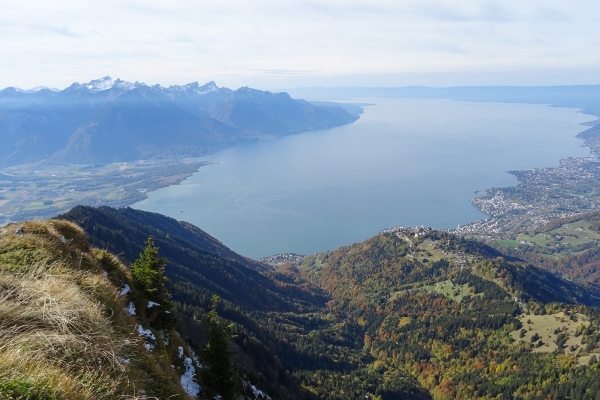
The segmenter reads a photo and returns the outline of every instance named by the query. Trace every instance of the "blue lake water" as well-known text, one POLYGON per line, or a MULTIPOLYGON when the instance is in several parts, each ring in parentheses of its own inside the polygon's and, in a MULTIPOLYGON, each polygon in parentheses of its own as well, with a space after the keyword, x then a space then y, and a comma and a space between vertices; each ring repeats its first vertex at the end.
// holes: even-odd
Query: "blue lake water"
POLYGON ((324 251, 367 239, 387 227, 399 225, 450 228, 486 217, 469 203, 476 191, 517 184, 516 178, 505 172, 510 170, 557 166, 561 157, 590 155, 576 134, 586 129, 581 123, 595 119, 574 109, 556 108, 543 105, 484 103, 420 99, 378 99, 353 99, 349 102, 372 103, 356 123, 334 129, 309 132, 227 149, 202 159, 221 163, 206 166, 180 184, 157 190, 148 194, 148 199, 135 204, 135 208, 156 212, 193 223, 239 253, 254 258, 285 252, 308 254, 324 251))

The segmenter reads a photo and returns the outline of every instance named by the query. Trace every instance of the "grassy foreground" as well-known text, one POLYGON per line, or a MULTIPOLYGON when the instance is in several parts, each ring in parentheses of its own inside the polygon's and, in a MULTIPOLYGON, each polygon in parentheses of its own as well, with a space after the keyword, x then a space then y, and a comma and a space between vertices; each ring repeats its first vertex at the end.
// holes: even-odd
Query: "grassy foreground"
POLYGON ((151 329, 150 312, 144 308, 143 299, 134 291, 122 290, 133 286, 129 271, 112 254, 90 247, 82 229, 67 221, 50 220, 9 225, 0 230, 0 399, 104 399, 148 397, 165 398, 188 398, 179 385, 181 376, 186 372, 185 359, 179 347, 187 349, 186 345, 172 329, 159 330, 151 329), (138 311, 133 316, 126 310, 133 303, 138 311))

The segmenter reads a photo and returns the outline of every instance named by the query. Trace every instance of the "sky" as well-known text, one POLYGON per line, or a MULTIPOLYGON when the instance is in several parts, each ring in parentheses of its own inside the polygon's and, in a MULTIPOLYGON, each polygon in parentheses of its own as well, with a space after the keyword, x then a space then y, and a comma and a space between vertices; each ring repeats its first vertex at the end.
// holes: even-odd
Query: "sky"
POLYGON ((38 86, 63 88, 75 81, 84 82, 107 75, 129 81, 164 85, 214 81, 220 86, 235 87, 246 86, 267 89, 319 86, 375 86, 532 85, 600 84, 600 2, 592 0, 509 0, 497 1, 475 0, 334 0, 312 1, 233 0, 221 1, 89 0, 0 1, 0 88, 14 86, 26 89, 38 86))

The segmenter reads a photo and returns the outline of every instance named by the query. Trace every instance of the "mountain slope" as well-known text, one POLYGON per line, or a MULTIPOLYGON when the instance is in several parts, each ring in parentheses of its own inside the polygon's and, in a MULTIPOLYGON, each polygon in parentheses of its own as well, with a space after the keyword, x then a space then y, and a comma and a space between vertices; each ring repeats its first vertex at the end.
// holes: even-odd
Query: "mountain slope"
MULTIPOLYGON (((297 376, 298 371, 338 371, 348 373, 360 372, 361 377, 369 375, 368 380, 354 385, 353 390, 359 396, 374 394, 383 381, 369 366, 369 361, 360 351, 362 340, 360 327, 327 308, 326 303, 331 298, 313 285, 302 279, 293 268, 273 271, 257 263, 235 255, 197 228, 158 214, 128 209, 78 207, 59 217, 79 224, 84 228, 91 242, 115 252, 126 262, 131 262, 141 250, 138 241, 152 236, 164 256, 169 259, 166 270, 174 300, 181 314, 183 332, 195 347, 202 343, 196 333, 200 328, 196 319, 208 309, 211 293, 217 293, 223 300, 219 313, 234 323, 236 328, 236 354, 238 366, 247 379, 274 398, 289 399, 318 399, 314 388, 304 386, 297 376)), ((409 398, 428 398, 411 377, 399 371, 403 385, 382 390, 391 395, 405 395, 409 398)))
MULTIPOLYGON (((108 249, 129 262, 134 261, 143 249, 143 242, 151 236, 161 250, 161 254, 169 260, 166 272, 167 277, 175 284, 179 283, 192 284, 202 288, 208 300, 213 292, 225 300, 243 303, 247 307, 259 309, 286 309, 291 307, 279 286, 258 271, 268 269, 264 265, 236 254, 212 237, 190 224, 154 213, 135 210, 130 208, 114 209, 107 207, 96 208, 79 206, 58 217, 76 223, 85 230, 94 246, 108 249)), ((183 292, 174 292, 174 299, 184 302, 183 292)), ((313 297, 307 292, 308 298, 313 297)), ((201 295, 196 291, 195 296, 201 295)))
POLYGON ((351 398, 390 399, 510 399, 514 398, 595 399, 600 387, 600 313, 584 304, 598 304, 598 294, 594 289, 570 282, 477 241, 466 240, 443 232, 428 230, 402 230, 385 233, 363 242, 322 254, 305 257, 300 264, 281 265, 276 271, 262 268, 238 255, 237 259, 195 227, 192 235, 187 224, 156 214, 127 209, 77 208, 62 217, 83 225, 91 241, 117 250, 126 262, 139 251, 138 239, 153 236, 164 254, 173 259, 166 268, 185 332, 194 346, 202 342, 194 333, 198 331, 197 317, 207 310, 209 293, 216 291, 225 299, 218 312, 235 324, 236 363, 246 379, 273 398, 341 400, 351 398))
POLYGON ((482 276, 497 279, 494 274, 502 276, 503 284, 508 292, 517 294, 525 301, 578 303, 593 306, 600 306, 600 292, 568 281, 516 258, 507 256, 486 244, 438 231, 424 231, 414 239, 412 229, 389 234, 382 234, 361 243, 341 248, 323 255, 305 257, 303 273, 306 278, 314 282, 336 297, 352 299, 361 296, 373 297, 386 296, 404 286, 433 279, 452 264, 464 268, 468 267, 482 276), (435 250, 437 254, 427 257, 435 250))
POLYGON ((24 92, 9 88, 0 91, 0 140, 7 145, 0 147, 0 165, 10 165, 43 160, 61 163, 110 162, 150 158, 201 155, 221 147, 267 136, 272 137, 311 130, 328 128, 354 122, 358 117, 332 105, 322 106, 291 98, 285 93, 273 93, 243 88, 234 91, 226 88, 219 88, 212 82, 202 86, 197 83, 165 88, 158 85, 150 86, 140 83, 130 83, 105 77, 85 84, 75 83, 66 89, 57 92, 47 89, 31 92, 24 92))
MULTIPOLYGON (((326 253, 304 258, 300 267, 301 275, 332 294, 331 307, 364 328, 364 349, 376 360, 372 363, 384 376, 400 370, 408 372, 437 399, 502 398, 595 399, 599 389, 600 366, 596 361, 600 355, 600 315, 595 309, 581 306, 580 302, 598 305, 598 292, 569 282, 517 259, 507 257, 480 242, 464 240, 442 232, 404 229, 379 235, 367 241, 326 253)), ((306 374, 303 378, 315 385, 323 377, 306 374)))

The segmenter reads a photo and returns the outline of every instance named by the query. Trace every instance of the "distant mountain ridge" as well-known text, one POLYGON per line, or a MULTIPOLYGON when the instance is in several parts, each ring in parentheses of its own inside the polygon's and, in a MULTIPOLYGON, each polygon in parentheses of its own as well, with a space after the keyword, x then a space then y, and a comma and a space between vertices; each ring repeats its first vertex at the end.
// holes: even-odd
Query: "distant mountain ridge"
POLYGON ((23 163, 44 161, 54 163, 89 163, 122 161, 163 157, 175 157, 203 155, 222 147, 254 140, 320 129, 325 129, 354 122, 359 116, 334 105, 315 105, 305 101, 293 99, 286 93, 273 93, 244 87, 236 90, 218 87, 213 81, 203 85, 196 82, 180 86, 163 87, 159 85, 150 86, 139 82, 131 83, 106 76, 83 84, 75 83, 60 92, 43 87, 30 90, 23 90, 10 87, 0 91, 0 139, 4 145, 0 150, 0 166, 17 165, 23 163))

